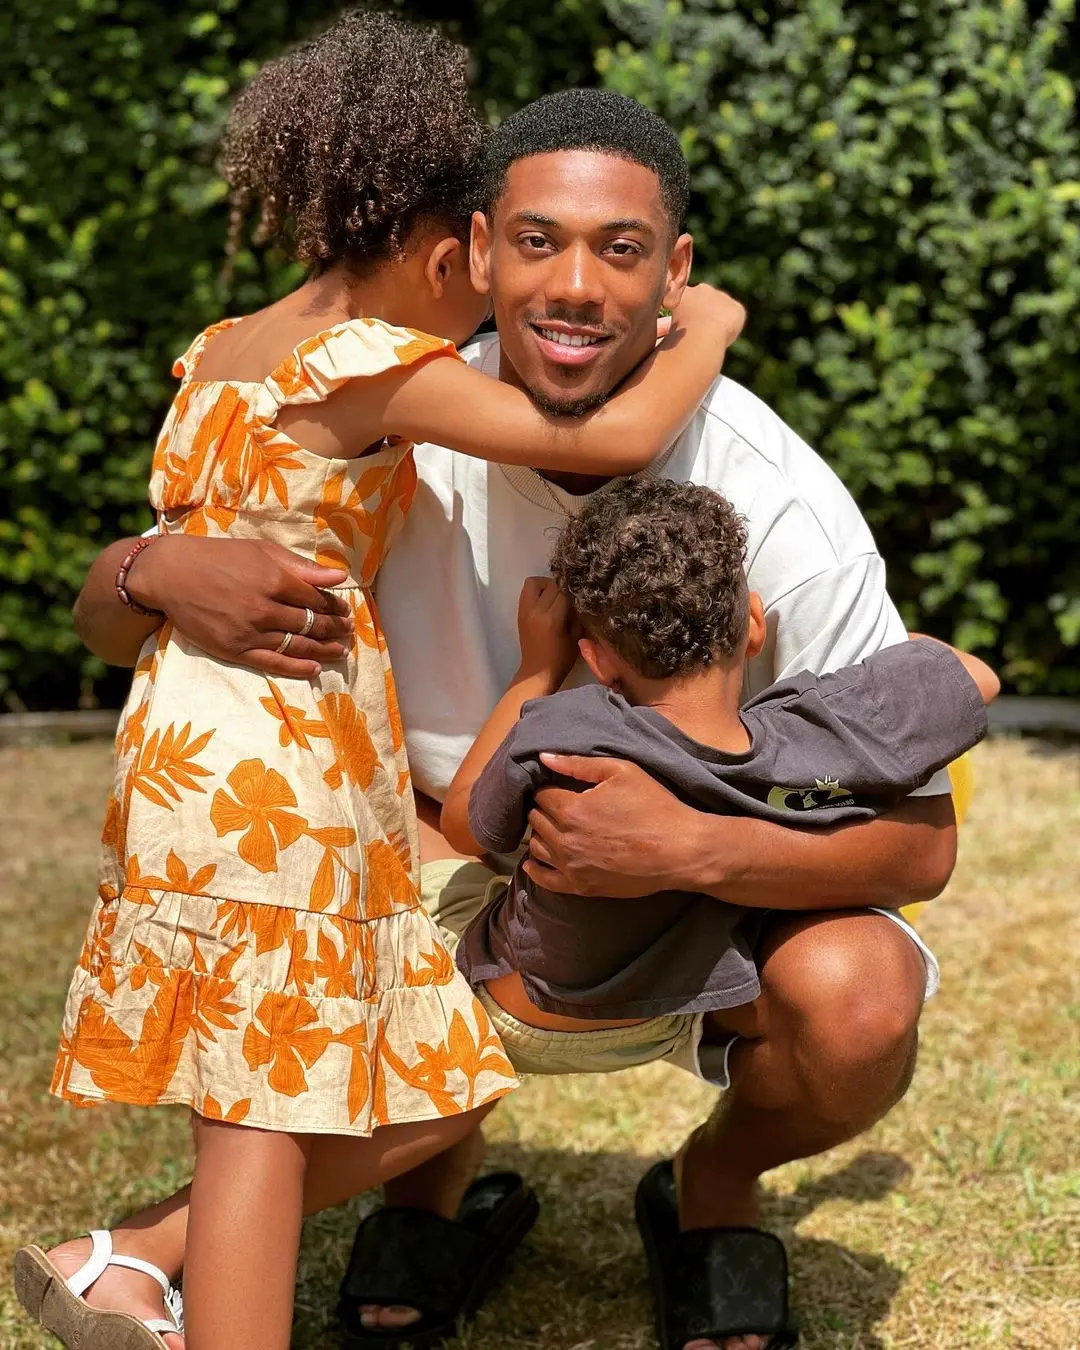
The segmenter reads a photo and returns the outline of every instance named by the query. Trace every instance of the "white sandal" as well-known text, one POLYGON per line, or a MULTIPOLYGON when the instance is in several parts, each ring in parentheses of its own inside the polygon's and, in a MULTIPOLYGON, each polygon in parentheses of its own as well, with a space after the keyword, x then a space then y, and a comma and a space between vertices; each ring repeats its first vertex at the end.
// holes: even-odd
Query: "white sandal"
POLYGON ((166 1350, 160 1333, 183 1333, 182 1297, 161 1269, 138 1258, 113 1253, 111 1233, 104 1230, 91 1231, 92 1251, 89 1259, 67 1280, 39 1246, 27 1246, 15 1253, 14 1278, 17 1297, 24 1308, 65 1345, 80 1350, 166 1350), (167 1318, 141 1320, 130 1314, 91 1308, 81 1297, 110 1265, 134 1270, 153 1277, 162 1287, 167 1318))

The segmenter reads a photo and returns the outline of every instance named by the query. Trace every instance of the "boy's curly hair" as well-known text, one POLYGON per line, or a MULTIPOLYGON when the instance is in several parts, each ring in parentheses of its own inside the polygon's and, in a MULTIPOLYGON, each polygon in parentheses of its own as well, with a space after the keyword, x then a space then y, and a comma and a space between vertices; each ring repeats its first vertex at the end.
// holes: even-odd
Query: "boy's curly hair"
POLYGON ((553 577, 570 598, 586 630, 609 644, 634 670, 647 677, 662 678, 702 670, 718 659, 736 657, 748 631, 748 592, 744 569, 747 537, 744 523, 727 500, 708 487, 662 480, 626 479, 596 494, 562 531, 550 559, 553 577))
POLYGON ((233 105, 223 140, 219 167, 232 190, 231 252, 237 246, 248 210, 255 204, 261 212, 255 235, 256 242, 275 241, 300 260, 325 267, 344 259, 359 268, 402 256, 410 232, 423 219, 439 220, 467 238, 470 214, 479 201, 481 157, 486 128, 469 99, 467 50, 431 28, 373 10, 349 10, 321 35, 261 67, 233 105))

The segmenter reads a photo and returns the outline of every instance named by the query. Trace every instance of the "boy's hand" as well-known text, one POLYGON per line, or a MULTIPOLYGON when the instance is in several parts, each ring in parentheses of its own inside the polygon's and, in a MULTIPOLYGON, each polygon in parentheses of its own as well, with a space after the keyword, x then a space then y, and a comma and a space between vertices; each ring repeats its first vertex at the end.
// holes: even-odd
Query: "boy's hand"
POLYGON ((569 600, 551 578, 531 577, 525 581, 519 601, 518 626, 521 656, 519 676, 545 676, 553 691, 559 688, 577 660, 577 635, 569 600))

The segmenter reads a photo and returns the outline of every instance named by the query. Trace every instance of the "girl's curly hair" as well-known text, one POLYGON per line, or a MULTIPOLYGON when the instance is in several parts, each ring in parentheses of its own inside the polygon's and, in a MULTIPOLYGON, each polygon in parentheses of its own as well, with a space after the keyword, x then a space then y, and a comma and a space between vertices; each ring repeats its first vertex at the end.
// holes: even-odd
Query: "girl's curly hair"
POLYGON ((223 140, 219 167, 232 190, 231 253, 237 247, 250 207, 261 210, 254 239, 278 243, 299 259, 325 268, 343 259, 360 268, 402 256, 408 235, 424 218, 442 221, 464 235, 477 200, 485 126, 470 101, 468 81, 469 52, 434 29, 377 11, 349 10, 321 35, 261 67, 233 105, 223 140))
POLYGON ((662 480, 626 479, 594 495, 561 532, 551 558, 552 577, 569 597, 586 629, 610 644, 638 673, 651 678, 664 678, 705 669, 718 659, 735 658, 746 636, 749 618, 747 583, 744 570, 747 536, 744 522, 725 498, 708 487, 662 480))

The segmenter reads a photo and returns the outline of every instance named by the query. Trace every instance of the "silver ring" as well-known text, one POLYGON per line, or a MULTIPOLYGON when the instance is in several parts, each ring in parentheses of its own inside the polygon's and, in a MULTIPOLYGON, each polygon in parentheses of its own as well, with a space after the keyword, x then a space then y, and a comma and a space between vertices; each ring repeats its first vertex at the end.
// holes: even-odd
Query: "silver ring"
POLYGON ((310 633, 314 625, 316 616, 314 611, 310 608, 305 608, 305 621, 301 629, 297 632, 296 636, 303 637, 310 633))
POLYGON ((290 632, 286 632, 283 636, 282 640, 275 650, 276 654, 282 654, 286 653, 293 639, 294 634, 290 632))

